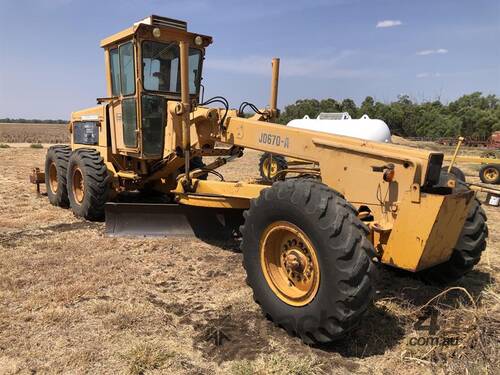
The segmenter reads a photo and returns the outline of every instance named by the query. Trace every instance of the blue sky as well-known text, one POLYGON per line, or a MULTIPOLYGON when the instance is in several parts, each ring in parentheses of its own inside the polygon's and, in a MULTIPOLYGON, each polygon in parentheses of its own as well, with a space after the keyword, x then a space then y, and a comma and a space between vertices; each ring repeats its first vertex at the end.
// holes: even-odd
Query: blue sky
POLYGON ((105 96, 104 65, 103 52, 99 47, 99 41, 152 13, 188 21, 188 30, 214 36, 214 43, 207 51, 204 73, 205 97, 222 95, 228 98, 232 107, 237 107, 241 101, 247 100, 262 106, 268 102, 270 79, 270 61, 273 56, 281 57, 281 72, 279 104, 282 108, 300 98, 352 98, 359 103, 368 95, 388 103, 404 92, 419 101, 439 98, 446 102, 473 91, 500 94, 500 0, 348 0, 142 0, 102 1, 52 0, 0 0, 0 117, 51 118, 68 118, 70 111, 94 106, 96 97, 105 96))

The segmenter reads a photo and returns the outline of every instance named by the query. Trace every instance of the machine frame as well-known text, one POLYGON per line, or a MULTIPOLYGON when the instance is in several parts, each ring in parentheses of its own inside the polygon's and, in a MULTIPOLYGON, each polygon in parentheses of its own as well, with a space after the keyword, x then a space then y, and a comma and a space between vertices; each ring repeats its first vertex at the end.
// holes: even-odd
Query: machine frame
MULTIPOLYGON (((283 155, 317 164, 321 181, 340 193, 359 210, 359 214, 371 229, 370 237, 382 262, 412 271, 419 271, 448 260, 465 218, 473 193, 450 193, 455 181, 450 181, 448 188, 433 189, 438 182, 443 156, 439 153, 288 127, 271 122, 278 116, 277 102, 279 71, 279 59, 273 59, 270 105, 251 118, 245 118, 237 111, 198 106, 199 95, 189 95, 187 50, 197 42, 204 55, 205 49, 213 40, 210 36, 195 34, 176 28, 139 23, 101 41, 105 56, 108 98, 97 98, 102 105, 71 113, 70 132, 79 121, 97 121, 99 130, 98 145, 77 144, 72 136, 71 149, 93 148, 101 154, 112 178, 113 194, 152 185, 157 190, 174 195, 178 204, 208 207, 246 209, 267 185, 254 183, 207 181, 196 179, 201 170, 190 171, 189 160, 194 156, 239 156, 244 148, 283 155), (110 50, 130 41, 134 44, 135 97, 137 101, 137 124, 138 144, 141 144, 141 95, 145 92, 141 78, 141 44, 147 40, 179 43, 181 92, 176 96, 162 95, 169 99, 166 110, 165 141, 161 158, 151 159, 142 153, 140 148, 128 149, 119 147, 121 113, 115 107, 125 98, 112 96, 112 79, 110 65, 110 50), (439 236, 439 246, 433 243, 432 236, 439 236), (413 219, 428 215, 431 221, 413 219), (182 167, 189 173, 175 174, 182 167), (221 143, 231 147, 215 147, 221 143), (449 216, 450 211, 454 212, 452 221, 449 216)), ((226 160, 218 159, 205 170, 213 170, 225 164, 226 160)))

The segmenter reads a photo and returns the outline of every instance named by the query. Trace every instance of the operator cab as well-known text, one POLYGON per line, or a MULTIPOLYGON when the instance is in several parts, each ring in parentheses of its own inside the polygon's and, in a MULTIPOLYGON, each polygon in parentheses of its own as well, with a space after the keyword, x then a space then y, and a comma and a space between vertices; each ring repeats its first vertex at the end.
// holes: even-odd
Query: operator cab
POLYGON ((167 101, 181 101, 181 81, 180 42, 189 43, 188 74, 190 101, 199 102, 203 59, 206 47, 212 43, 212 37, 188 32, 186 22, 153 15, 136 23, 131 27, 101 41, 101 46, 105 51, 107 90, 107 97, 99 100, 109 102, 109 113, 113 152, 148 159, 158 159, 162 157, 166 119, 167 101))

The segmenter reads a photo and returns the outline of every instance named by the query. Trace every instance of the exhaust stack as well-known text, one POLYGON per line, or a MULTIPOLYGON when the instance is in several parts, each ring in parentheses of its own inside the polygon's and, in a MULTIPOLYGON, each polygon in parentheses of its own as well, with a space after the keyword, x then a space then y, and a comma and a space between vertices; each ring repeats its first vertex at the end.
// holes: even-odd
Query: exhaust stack
POLYGON ((278 95, 279 68, 280 62, 280 58, 272 58, 272 76, 271 83, 270 104, 269 102, 271 118, 275 118, 278 117, 277 101, 278 95))

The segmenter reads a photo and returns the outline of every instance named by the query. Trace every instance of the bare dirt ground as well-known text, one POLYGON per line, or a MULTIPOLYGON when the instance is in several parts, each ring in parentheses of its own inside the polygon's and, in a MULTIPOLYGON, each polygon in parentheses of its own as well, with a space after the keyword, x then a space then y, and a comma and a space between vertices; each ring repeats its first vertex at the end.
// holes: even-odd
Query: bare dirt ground
MULTIPOLYGON (((446 373, 493 374, 499 371, 500 301, 498 278, 500 274, 500 208, 485 207, 489 220, 490 235, 488 247, 479 265, 450 290, 429 303, 439 311, 437 336, 453 339, 450 345, 436 345, 427 341, 428 332, 415 330, 414 324, 427 310, 426 303, 447 289, 426 285, 407 274, 382 267, 375 301, 358 329, 345 339, 333 345, 310 348, 275 327, 262 316, 246 284, 237 242, 208 243, 195 239, 118 239, 104 237, 104 224, 87 222, 75 218, 70 211, 50 206, 46 197, 37 197, 27 177, 33 165, 42 167, 46 150, 26 148, 0 149, 0 374, 71 373, 110 374, 120 373, 139 374, 209 374, 213 373, 246 374, 392 374, 396 371, 409 374, 442 374, 446 373), (422 345, 412 345, 412 339, 423 338, 422 345)), ((258 153, 248 152, 241 160, 221 169, 227 179, 250 179, 257 176, 258 153)), ((476 172, 472 169, 465 170, 472 177, 476 172)))

